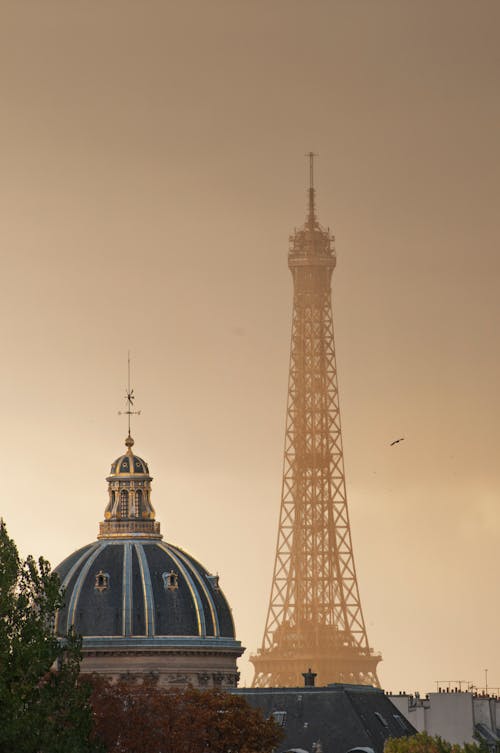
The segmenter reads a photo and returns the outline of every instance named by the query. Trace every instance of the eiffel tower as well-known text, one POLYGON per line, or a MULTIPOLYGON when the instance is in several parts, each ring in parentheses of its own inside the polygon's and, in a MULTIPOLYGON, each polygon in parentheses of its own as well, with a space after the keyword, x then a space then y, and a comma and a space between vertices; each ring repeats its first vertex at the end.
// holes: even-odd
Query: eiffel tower
POLYGON ((305 224, 291 236, 288 261, 294 284, 293 312, 281 508, 273 580, 262 647, 251 658, 255 671, 253 687, 299 686, 303 683, 302 675, 309 667, 316 673, 319 686, 335 682, 379 685, 376 669, 381 657, 369 647, 357 583, 346 494, 331 299, 331 279, 336 263, 333 235, 319 224, 316 216, 314 178, 314 154, 309 152, 310 186, 308 192, 308 212, 305 224))

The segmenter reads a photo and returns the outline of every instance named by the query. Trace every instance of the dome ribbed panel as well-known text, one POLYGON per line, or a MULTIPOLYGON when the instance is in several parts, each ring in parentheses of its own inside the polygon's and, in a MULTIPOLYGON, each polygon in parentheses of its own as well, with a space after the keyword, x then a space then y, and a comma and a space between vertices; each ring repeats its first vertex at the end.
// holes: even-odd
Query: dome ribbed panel
POLYGON ((220 632, 221 637, 235 638, 235 628, 231 610, 230 609, 227 601, 221 589, 214 591, 213 595, 218 616, 219 616, 220 632))
POLYGON ((62 584, 64 585, 65 578, 67 577, 73 567, 78 564, 82 565, 86 555, 92 548, 96 544, 89 544, 79 549, 69 556, 54 569, 59 575, 62 584))
POLYGON ((221 589, 214 589, 209 580, 205 568, 189 554, 182 552, 184 556, 191 564, 192 568, 198 572, 206 583, 216 612, 221 637, 235 637, 235 629, 231 611, 228 603, 221 589))
POLYGON ((175 563, 177 571, 179 575, 179 584, 183 580, 189 591, 195 608, 199 635, 205 637, 206 635, 206 623, 205 612, 199 590, 198 585, 193 577, 192 570, 183 558, 178 556, 178 552, 172 547, 160 542, 159 547, 166 551, 175 563))
POLYGON ((122 634, 128 636, 132 634, 133 591, 132 586, 132 554, 133 550, 131 542, 124 542, 123 547, 123 577, 122 581, 123 597, 122 634))
POLYGON ((62 635, 66 635, 71 625, 69 618, 70 605, 76 586, 86 562, 99 547, 99 543, 95 542, 73 553, 54 569, 59 574, 64 592, 64 606, 57 612, 56 619, 55 628, 58 634, 62 635))
POLYGON ((148 464, 141 458, 134 455, 130 456, 126 454, 116 459, 111 466, 110 475, 121 475, 140 474, 149 475, 149 471, 148 464))
POLYGON ((82 635, 111 636, 123 635, 123 563, 124 547, 120 545, 103 545, 85 575, 82 570, 81 583, 77 581, 74 594, 76 596, 71 614, 69 619, 73 618, 76 631, 82 635), (95 587, 96 577, 100 571, 109 576, 109 588, 99 592, 95 587))
POLYGON ((168 548, 184 565, 190 572, 192 581, 195 585, 197 591, 201 602, 205 617, 206 635, 219 637, 220 633, 217 611, 211 592, 212 588, 208 581, 204 570, 201 565, 197 568, 193 559, 187 556, 185 552, 171 545, 166 545, 168 548))
POLYGON ((138 556, 135 548, 132 548, 132 574, 131 578, 132 590, 132 613, 133 617, 132 624, 132 630, 134 635, 139 636, 146 635, 146 628, 144 602, 144 592, 139 564, 138 556))
POLYGON ((153 543, 143 545, 150 572, 155 612, 157 635, 203 635, 196 595, 193 597, 192 588, 188 580, 184 576, 177 563, 160 544, 153 543), (171 591, 165 588, 163 577, 163 573, 169 573, 171 570, 179 574, 179 588, 171 591))
POLYGON ((59 612, 56 625, 58 634, 64 635, 73 623, 76 631, 85 637, 122 638, 188 637, 201 638, 234 638, 234 628, 229 607, 221 591, 214 588, 204 567, 184 551, 163 542, 154 540, 142 541, 133 538, 122 540, 104 539, 86 546, 73 553, 56 568, 66 587, 66 604, 59 612), (168 589, 164 577, 172 572, 178 575, 178 588, 168 589), (96 588, 96 578, 101 571, 110 580, 106 588, 96 588))
POLYGON ((144 597, 143 606, 144 604, 145 619, 146 635, 152 636, 156 634, 156 621, 155 606, 153 598, 153 593, 150 568, 143 546, 134 542, 134 548, 137 554, 141 581, 142 583, 144 597))

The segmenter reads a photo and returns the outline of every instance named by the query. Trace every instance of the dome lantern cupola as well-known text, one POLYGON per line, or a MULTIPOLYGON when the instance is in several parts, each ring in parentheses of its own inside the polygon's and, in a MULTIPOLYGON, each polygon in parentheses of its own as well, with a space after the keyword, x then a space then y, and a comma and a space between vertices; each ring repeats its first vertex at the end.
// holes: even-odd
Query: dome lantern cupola
POLYGON ((105 520, 100 524, 98 539, 109 538, 154 538, 161 539, 160 524, 155 521, 155 512, 151 502, 151 478, 147 463, 141 458, 135 455, 132 450, 134 441, 129 431, 125 444, 127 448, 126 453, 120 456, 112 463, 109 477, 107 476, 109 500, 104 513, 105 520))
POLYGON ((161 540, 160 524, 155 521, 155 512, 151 502, 151 478, 147 463, 132 452, 134 441, 131 435, 131 416, 140 415, 141 410, 134 410, 135 395, 130 383, 130 351, 128 357, 128 382, 125 397, 125 409, 118 414, 127 416, 128 424, 128 433, 125 440, 126 452, 115 460, 111 466, 110 474, 107 478, 109 499, 104 514, 104 521, 100 523, 98 539, 152 538, 161 540))

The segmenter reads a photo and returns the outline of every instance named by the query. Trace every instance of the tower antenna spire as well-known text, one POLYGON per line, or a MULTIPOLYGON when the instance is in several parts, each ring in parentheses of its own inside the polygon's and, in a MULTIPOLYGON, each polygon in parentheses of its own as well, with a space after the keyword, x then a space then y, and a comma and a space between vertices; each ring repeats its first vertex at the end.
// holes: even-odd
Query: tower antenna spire
POLYGON ((305 155, 309 160, 309 183, 308 196, 309 200, 308 213, 308 225, 313 226, 316 221, 315 206, 314 170, 314 158, 320 155, 311 151, 305 155))
POLYGON ((131 436, 131 416, 136 415, 140 415, 142 411, 135 411, 133 410, 135 398, 134 391, 131 387, 131 364, 130 351, 128 351, 128 378, 125 398, 126 404, 126 410, 117 412, 120 415, 127 415, 128 423, 128 435, 126 441, 126 445, 130 448, 134 442, 131 436))

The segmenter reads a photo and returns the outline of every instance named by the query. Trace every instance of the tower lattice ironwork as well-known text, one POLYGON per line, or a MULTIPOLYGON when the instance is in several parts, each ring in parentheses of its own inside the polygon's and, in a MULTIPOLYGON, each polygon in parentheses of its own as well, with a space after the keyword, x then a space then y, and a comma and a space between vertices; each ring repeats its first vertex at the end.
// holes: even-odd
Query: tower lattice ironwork
POLYGON ((305 225, 291 236, 288 263, 294 282, 293 313, 281 507, 273 581, 262 647, 251 659, 255 669, 254 687, 302 685, 302 673, 310 667, 317 673, 319 685, 337 682, 379 685, 376 670, 380 657, 369 646, 357 584, 346 494, 331 299, 331 278, 336 262, 333 236, 319 224, 316 216, 313 171, 313 156, 310 152, 310 185, 308 195, 308 213, 305 225))

